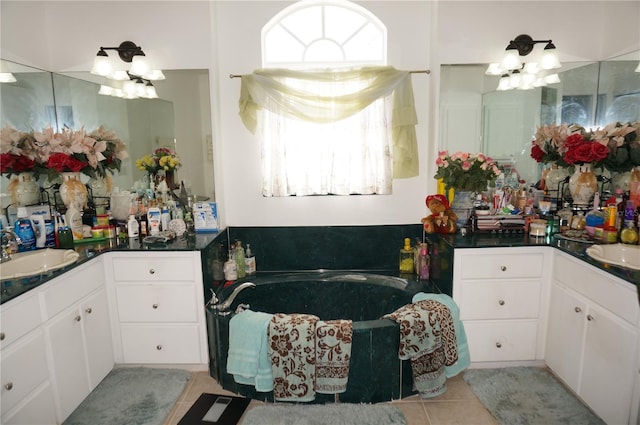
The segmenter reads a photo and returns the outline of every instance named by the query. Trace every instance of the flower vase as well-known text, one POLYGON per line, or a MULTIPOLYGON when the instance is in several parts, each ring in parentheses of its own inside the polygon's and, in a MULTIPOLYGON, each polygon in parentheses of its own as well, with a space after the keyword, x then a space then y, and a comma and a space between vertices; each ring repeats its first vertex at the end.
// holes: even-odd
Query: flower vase
POLYGON ((637 166, 631 170, 629 180, 629 201, 633 202, 634 209, 640 208, 640 166, 637 166))
POLYGON ((25 206, 40 203, 40 187, 35 178, 33 172, 23 172, 12 178, 7 190, 11 193, 12 202, 18 206, 25 206))
POLYGON ((88 196, 88 192, 86 186, 81 181, 79 172, 64 172, 62 175, 62 183, 59 190, 62 201, 67 208, 73 206, 78 210, 82 211, 87 206, 88 196))
POLYGON ((569 188, 573 201, 573 205, 578 206, 588 206, 591 200, 598 189, 596 177, 592 170, 592 166, 589 162, 585 164, 577 164, 575 167, 575 171, 569 181, 569 188))
POLYGON ((569 176, 569 172, 565 168, 561 167, 554 163, 551 166, 546 174, 544 181, 545 181, 545 187, 552 195, 559 196, 561 188, 562 182, 569 176))
POLYGON ((462 227, 466 226, 471 215, 472 214, 475 197, 475 191, 463 191, 455 190, 453 200, 450 205, 450 208, 456 213, 457 217, 456 223, 458 227, 462 227))
POLYGON ((168 190, 172 190, 176 189, 175 180, 175 172, 172 170, 168 170, 170 171, 165 171, 165 179, 167 186, 170 189, 168 190))
POLYGON ((113 184, 110 175, 107 174, 103 177, 93 177, 89 180, 87 184, 91 190, 93 201, 95 206, 104 206, 108 205, 111 192, 113 184))

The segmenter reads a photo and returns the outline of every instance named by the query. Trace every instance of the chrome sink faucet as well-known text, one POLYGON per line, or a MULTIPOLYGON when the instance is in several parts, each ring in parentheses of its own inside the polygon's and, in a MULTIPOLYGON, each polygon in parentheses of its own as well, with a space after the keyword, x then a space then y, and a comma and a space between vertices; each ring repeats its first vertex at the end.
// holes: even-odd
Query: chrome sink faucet
POLYGON ((21 239, 16 235, 12 229, 2 229, 0 232, 1 249, 0 254, 0 264, 11 260, 11 254, 10 256, 11 248, 11 240, 15 241, 17 245, 22 245, 21 239))

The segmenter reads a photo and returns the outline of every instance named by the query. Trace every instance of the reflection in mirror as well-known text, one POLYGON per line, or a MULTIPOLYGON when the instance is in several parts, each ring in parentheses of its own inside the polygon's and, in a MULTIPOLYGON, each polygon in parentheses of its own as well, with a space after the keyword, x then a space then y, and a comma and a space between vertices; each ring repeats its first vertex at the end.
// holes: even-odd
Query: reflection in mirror
POLYGON ((517 170, 522 180, 532 184, 539 179, 541 166, 530 157, 531 142, 538 126, 547 124, 574 123, 587 127, 601 126, 616 121, 640 121, 640 73, 634 72, 640 60, 640 51, 626 57, 604 62, 586 63, 564 63, 559 76, 561 82, 530 90, 496 91, 499 77, 485 75, 487 64, 465 65, 442 65, 441 70, 440 119, 440 150, 459 151, 482 151, 502 163, 511 163, 517 170))

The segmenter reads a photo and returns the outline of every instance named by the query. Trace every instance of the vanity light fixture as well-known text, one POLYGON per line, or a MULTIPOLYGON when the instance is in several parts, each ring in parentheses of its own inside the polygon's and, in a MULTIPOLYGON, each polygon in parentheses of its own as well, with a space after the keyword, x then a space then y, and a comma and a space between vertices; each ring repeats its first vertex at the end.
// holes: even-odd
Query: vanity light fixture
POLYGON ((111 85, 101 85, 98 94, 106 95, 128 99, 144 98, 151 99, 159 98, 151 80, 127 72, 127 80, 121 83, 116 81, 111 85), (121 84, 121 87, 113 87, 118 84, 121 84))
POLYGON ((151 68, 141 47, 130 41, 124 41, 117 47, 100 47, 94 61, 94 64, 90 72, 95 75, 103 76, 115 80, 125 81, 129 78, 126 75, 126 70, 122 68, 120 63, 113 60, 115 56, 110 57, 107 52, 109 50, 116 50, 122 62, 130 64, 129 73, 140 76, 148 80, 161 80, 165 78, 161 70, 151 68))
POLYGON ((12 83, 17 81, 13 74, 9 72, 0 72, 0 83, 12 83))
POLYGON ((510 41, 505 51, 503 59, 500 63, 491 63, 485 73, 488 75, 500 75, 501 77, 497 90, 522 89, 521 90, 530 89, 551 83, 549 81, 559 82, 558 74, 553 74, 555 78, 551 79, 546 78, 543 74, 544 71, 560 68, 561 65, 557 55, 556 48, 551 39, 547 40, 534 40, 530 35, 522 34, 510 41), (523 59, 534 50, 535 44, 546 43, 538 61, 532 60, 528 62, 523 59))
POLYGON ((635 70, 635 72, 636 72, 640 73, 640 63, 639 63, 635 70))

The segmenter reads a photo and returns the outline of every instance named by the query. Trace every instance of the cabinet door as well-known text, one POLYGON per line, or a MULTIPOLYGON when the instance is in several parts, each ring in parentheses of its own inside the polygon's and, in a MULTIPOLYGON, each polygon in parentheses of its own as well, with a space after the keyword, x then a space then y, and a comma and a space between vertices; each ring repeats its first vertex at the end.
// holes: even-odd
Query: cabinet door
POLYGON ((89 364, 89 378, 91 390, 110 372, 114 365, 114 354, 109 315, 107 298, 105 290, 101 290, 91 296, 81 304, 81 309, 83 333, 86 343, 88 366, 89 364))
POLYGON ((56 419, 53 392, 51 386, 47 383, 32 394, 26 403, 22 404, 20 408, 14 411, 8 413, 3 410, 2 413, 3 415, 1 423, 4 425, 49 425, 59 423, 56 419))
POLYGON ((85 354, 81 322, 83 317, 78 306, 76 305, 52 319, 46 326, 50 344, 53 364, 54 381, 62 420, 66 418, 81 402, 90 393, 90 385, 88 375, 88 367, 85 354))
POLYGON ((586 318, 587 307, 586 302, 570 293, 565 287, 554 282, 551 288, 546 348, 546 363, 574 391, 578 391, 580 368, 580 363, 586 318))
POLYGON ((638 331, 634 328, 607 310, 593 303, 589 308, 586 318, 586 333, 581 384, 578 393, 584 400, 606 423, 615 424, 627 424, 629 420, 635 368, 638 354, 637 349, 638 331))

